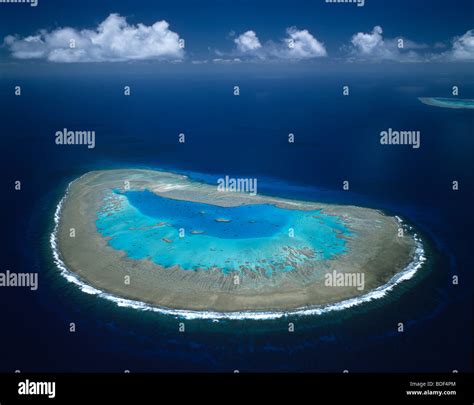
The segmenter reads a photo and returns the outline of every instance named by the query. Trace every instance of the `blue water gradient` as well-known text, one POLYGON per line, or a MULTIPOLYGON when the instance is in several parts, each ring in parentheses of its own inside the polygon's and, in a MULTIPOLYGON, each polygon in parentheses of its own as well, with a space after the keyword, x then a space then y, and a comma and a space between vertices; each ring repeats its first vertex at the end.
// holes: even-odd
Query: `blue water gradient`
POLYGON ((151 259, 154 263, 167 267, 178 265, 187 270, 219 268, 225 273, 245 268, 255 271, 264 270, 267 275, 275 271, 291 271, 300 263, 310 260, 327 260, 346 251, 346 238, 353 235, 338 217, 324 214, 319 210, 306 211, 285 209, 269 204, 261 204, 227 207, 165 198, 146 190, 122 193, 115 190, 112 197, 106 197, 100 211, 96 223, 98 231, 105 237, 111 238, 109 244, 115 249, 125 251, 131 259, 151 259), (180 238, 180 229, 184 230, 184 234, 180 238))

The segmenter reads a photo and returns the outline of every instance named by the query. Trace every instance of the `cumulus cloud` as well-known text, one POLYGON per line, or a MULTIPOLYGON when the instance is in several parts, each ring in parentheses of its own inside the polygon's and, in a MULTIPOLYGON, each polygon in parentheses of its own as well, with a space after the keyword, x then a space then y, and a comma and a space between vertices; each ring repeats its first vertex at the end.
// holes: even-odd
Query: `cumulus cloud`
POLYGON ((288 38, 284 41, 285 45, 278 53, 283 57, 294 59, 303 59, 321 57, 327 56, 327 52, 323 43, 319 42, 308 30, 299 30, 295 27, 291 27, 287 29, 288 38))
POLYGON ((374 53, 376 51, 384 48, 384 43, 382 35, 383 31, 380 26, 375 26, 371 33, 364 33, 360 32, 354 35, 351 40, 352 44, 359 53, 367 55, 374 53))
POLYGON ((248 52, 254 52, 262 47, 262 46, 255 32, 251 30, 249 30, 234 39, 236 45, 238 50, 243 53, 248 52))
POLYGON ((474 29, 468 31, 463 35, 454 39, 452 45, 452 49, 447 52, 446 56, 450 59, 456 61, 474 61, 474 29))
POLYGON ((77 62, 116 62, 134 60, 181 60, 184 56, 184 50, 180 43, 180 36, 169 29, 169 24, 164 20, 155 22, 151 27, 143 24, 131 25, 127 23, 126 19, 118 14, 111 14, 94 30, 83 29, 79 31, 70 27, 59 28, 50 32, 42 29, 38 34, 22 38, 15 36, 7 36, 4 40, 5 45, 9 47, 13 57, 21 59, 45 59, 52 62, 72 63, 77 62))
POLYGON ((324 44, 320 42, 307 30, 299 30, 295 27, 291 27, 286 30, 288 36, 279 42, 269 41, 262 45, 254 30, 249 30, 234 39, 237 48, 232 52, 232 55, 252 60, 299 60, 308 59, 326 56, 327 54, 324 44))
POLYGON ((351 39, 351 45, 349 51, 349 59, 356 60, 371 60, 375 61, 388 60, 404 62, 414 61, 418 61, 422 60, 421 56, 413 50, 420 50, 428 47, 424 44, 419 44, 413 41, 404 38, 386 39, 383 36, 383 29, 379 26, 375 26, 371 32, 367 33, 359 32, 353 35, 351 39))

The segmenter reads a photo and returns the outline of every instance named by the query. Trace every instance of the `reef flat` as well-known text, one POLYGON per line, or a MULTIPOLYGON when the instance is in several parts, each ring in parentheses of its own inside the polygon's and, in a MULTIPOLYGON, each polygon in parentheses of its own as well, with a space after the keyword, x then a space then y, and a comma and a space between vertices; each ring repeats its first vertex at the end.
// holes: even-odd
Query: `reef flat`
POLYGON ((474 109, 474 100, 472 99, 445 98, 437 97, 420 97, 419 100, 423 103, 427 105, 439 107, 443 108, 462 109, 474 109))
POLYGON ((58 211, 58 218, 55 247, 64 265, 89 285, 113 295, 163 308, 226 313, 252 311, 286 311, 336 303, 366 294, 384 285, 412 262, 416 249, 416 240, 411 233, 403 229, 398 219, 373 209, 352 206, 332 205, 240 193, 221 192, 214 186, 194 181, 183 175, 149 170, 123 169, 90 172, 71 183, 58 211))

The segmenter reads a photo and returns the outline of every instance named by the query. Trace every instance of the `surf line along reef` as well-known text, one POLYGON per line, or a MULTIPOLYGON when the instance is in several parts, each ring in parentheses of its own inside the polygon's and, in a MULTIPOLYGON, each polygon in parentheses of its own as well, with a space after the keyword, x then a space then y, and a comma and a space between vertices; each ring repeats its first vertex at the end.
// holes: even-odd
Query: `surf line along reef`
POLYGON ((216 186, 193 181, 189 177, 173 173, 148 170, 124 169, 89 172, 71 183, 56 212, 56 226, 51 239, 57 265, 69 276, 93 290, 117 301, 177 314, 190 314, 214 317, 227 317, 264 314, 285 314, 301 311, 317 312, 322 308, 371 299, 382 294, 398 282, 411 277, 424 260, 421 240, 396 217, 388 216, 378 210, 346 205, 333 205, 285 199, 270 196, 219 192, 216 186))

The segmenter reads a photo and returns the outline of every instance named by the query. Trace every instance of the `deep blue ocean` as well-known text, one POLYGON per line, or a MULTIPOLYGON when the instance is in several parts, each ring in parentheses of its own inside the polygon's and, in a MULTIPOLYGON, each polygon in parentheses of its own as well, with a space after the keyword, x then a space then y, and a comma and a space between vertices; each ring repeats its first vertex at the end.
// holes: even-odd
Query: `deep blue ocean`
POLYGON ((280 71, 255 73, 230 71, 175 75, 156 72, 134 76, 126 73, 88 74, 87 69, 81 74, 11 74, 0 76, 1 196, 1 271, 39 272, 39 289, 4 288, 0 291, 1 319, 0 371, 184 371, 276 371, 357 372, 472 371, 473 311, 473 267, 474 111, 436 108, 422 104, 416 97, 449 97, 452 84, 460 86, 464 98, 474 98, 473 75, 424 72, 422 68, 409 72, 336 73, 280 71), (158 168, 188 174, 195 179, 213 183, 221 176, 258 178, 258 192, 299 199, 375 207, 400 216, 416 227, 426 243, 428 261, 413 279, 399 285, 389 296, 351 309, 315 316, 267 321, 183 320, 170 316, 120 307, 99 297, 86 294, 62 277, 53 263, 49 241, 55 208, 71 180, 90 170, 111 168, 158 168), (379 145, 379 132, 389 128, 421 131, 421 148, 379 145), (61 129, 96 131, 96 147, 55 145, 54 134, 61 129), (13 96, 13 86, 22 85, 22 97, 13 96), (350 85, 350 97, 342 97, 342 85, 350 85), (131 97, 122 96, 124 85, 132 86, 131 97), (178 133, 186 133, 186 144, 177 144, 178 133), (460 191, 452 192, 451 181, 459 180, 460 191), (22 181, 22 191, 14 191, 14 180, 22 181), (178 333, 178 322, 185 322, 186 333, 178 333), (286 142, 289 133, 295 133, 296 144, 286 142), (344 180, 350 181, 350 191, 341 190, 344 180), (453 286, 450 279, 458 274, 460 285, 453 286), (403 333, 396 332, 399 321, 406 325, 403 333), (240 96, 233 96, 233 86, 240 85, 240 96), (69 333, 69 322, 76 323, 76 333, 69 333), (296 325, 293 334, 288 332, 289 321, 296 325))

